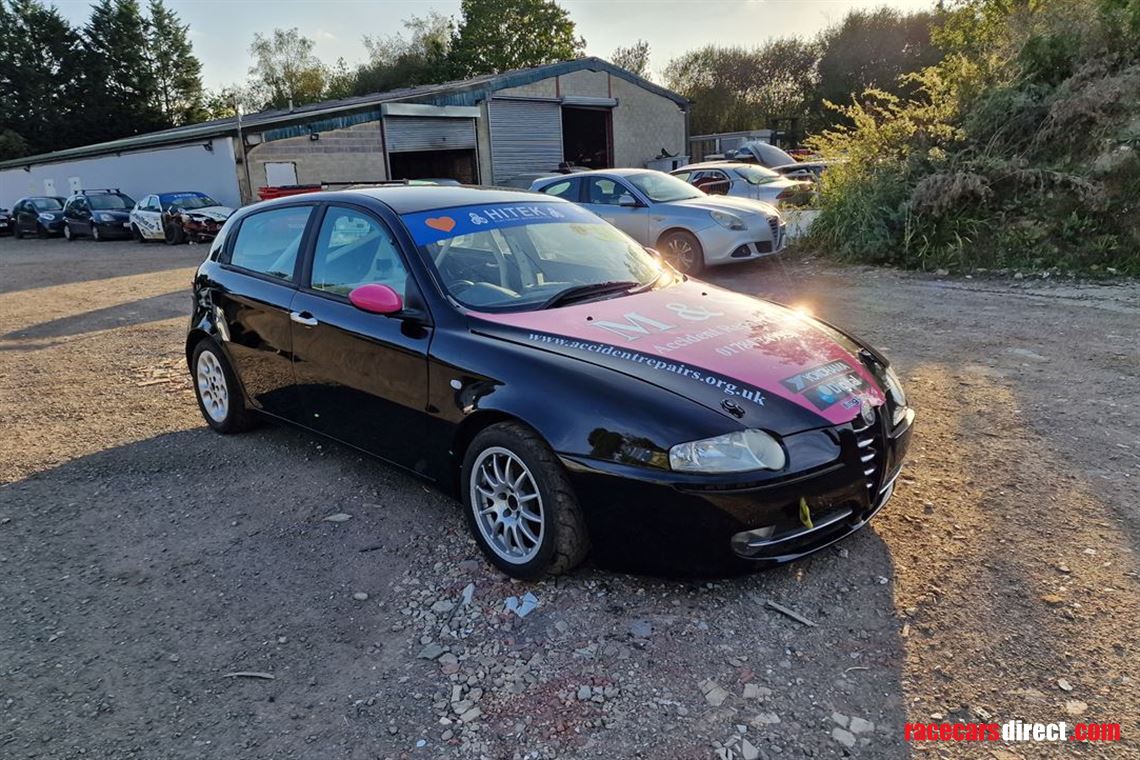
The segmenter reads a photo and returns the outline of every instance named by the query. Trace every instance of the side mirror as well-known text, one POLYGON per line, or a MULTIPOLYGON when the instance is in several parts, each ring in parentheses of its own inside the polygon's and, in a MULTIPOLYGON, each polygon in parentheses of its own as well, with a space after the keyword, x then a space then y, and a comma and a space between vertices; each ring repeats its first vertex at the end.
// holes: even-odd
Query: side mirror
POLYGON ((626 193, 619 197, 618 204, 621 207, 636 207, 640 205, 636 199, 630 194, 626 193))
POLYGON ((349 300, 357 308, 370 313, 386 315, 390 316, 403 310, 403 301, 400 295, 390 286, 382 284, 367 284, 356 288, 349 293, 349 300))

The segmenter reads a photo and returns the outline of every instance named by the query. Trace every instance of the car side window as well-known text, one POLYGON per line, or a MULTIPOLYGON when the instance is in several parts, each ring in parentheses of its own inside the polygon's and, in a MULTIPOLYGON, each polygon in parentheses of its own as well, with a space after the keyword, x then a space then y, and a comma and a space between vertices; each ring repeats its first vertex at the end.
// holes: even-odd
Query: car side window
POLYGON ((578 199, 578 189, 579 181, 576 179, 566 179, 546 186, 540 191, 546 194, 561 197, 574 201, 578 199))
POLYGON ((254 213, 243 219, 235 237, 228 261, 231 265, 286 281, 293 281, 295 265, 309 218, 313 210, 313 206, 295 206, 254 213))
POLYGON ((355 288, 367 284, 386 284, 404 297, 407 273, 394 237, 386 226, 371 215, 349 208, 332 206, 328 208, 320 228, 314 251, 311 281, 313 289, 346 296, 355 288))
POLYGON ((586 203, 601 205, 620 205, 620 198, 627 195, 632 196, 628 188, 619 182, 608 178, 600 177, 591 177, 586 180, 587 196, 586 203))

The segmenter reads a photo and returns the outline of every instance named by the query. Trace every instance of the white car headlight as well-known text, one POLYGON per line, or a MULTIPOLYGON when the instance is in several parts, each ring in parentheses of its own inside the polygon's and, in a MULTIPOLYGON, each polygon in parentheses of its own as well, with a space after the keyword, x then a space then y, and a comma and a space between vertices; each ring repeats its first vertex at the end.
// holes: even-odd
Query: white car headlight
POLYGON ((728 229, 737 231, 741 231, 746 229, 743 219, 731 213, 714 210, 709 212, 715 222, 728 229))
POLYGON ((50 222, 55 220, 55 215, 50 213, 38 213, 38 220, 46 222, 50 222))
POLYGON ((762 431, 749 429, 698 441, 679 444, 669 450, 670 465, 673 470, 682 472, 723 473, 743 472, 765 469, 782 470, 786 463, 786 456, 782 447, 773 437, 762 431))
POLYGON ((96 215, 97 220, 103 222, 114 222, 115 218, 112 214, 106 213, 100 213, 96 215))
POLYGON ((885 375, 887 390, 894 404, 892 425, 897 425, 905 417, 907 405, 906 396, 899 379, 893 369, 887 367, 885 375))

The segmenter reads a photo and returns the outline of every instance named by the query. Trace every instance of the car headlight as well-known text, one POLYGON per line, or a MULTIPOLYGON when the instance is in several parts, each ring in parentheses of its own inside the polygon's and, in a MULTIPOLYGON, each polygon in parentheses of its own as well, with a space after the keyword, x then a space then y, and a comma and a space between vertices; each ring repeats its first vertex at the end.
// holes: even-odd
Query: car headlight
POLYGON ((906 396, 899 379, 893 369, 888 367, 885 372, 885 376, 887 391, 893 401, 894 407, 892 418, 892 425, 897 425, 906 416, 907 403, 906 396))
POLYGON ((48 213, 42 213, 38 214, 39 221, 49 222, 53 221, 57 218, 54 214, 48 213))
POLYGON ((782 470, 786 463, 786 456, 782 447, 773 437, 762 431, 749 429, 693 442, 679 444, 668 450, 671 469, 682 472, 727 473, 751 471, 765 469, 782 470))
POLYGON ((741 231, 746 229, 745 223, 741 218, 731 213, 714 210, 710 212, 714 221, 726 228, 730 230, 741 231))
POLYGON ((108 223, 116 221, 114 215, 107 213, 100 213, 96 215, 97 220, 99 221, 108 223))

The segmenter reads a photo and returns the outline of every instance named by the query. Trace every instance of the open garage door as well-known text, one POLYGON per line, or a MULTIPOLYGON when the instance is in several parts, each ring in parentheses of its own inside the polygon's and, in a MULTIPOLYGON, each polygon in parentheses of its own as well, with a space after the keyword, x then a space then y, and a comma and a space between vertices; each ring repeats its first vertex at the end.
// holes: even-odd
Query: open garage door
POLYGON ((384 131, 392 179, 454 179, 469 185, 477 182, 476 169, 476 134, 474 118, 448 118, 429 116, 387 116, 384 120, 384 131))
POLYGON ((553 101, 501 99, 495 98, 489 103, 489 115, 492 167, 495 184, 503 184, 520 175, 555 171, 563 160, 561 104, 553 101))

